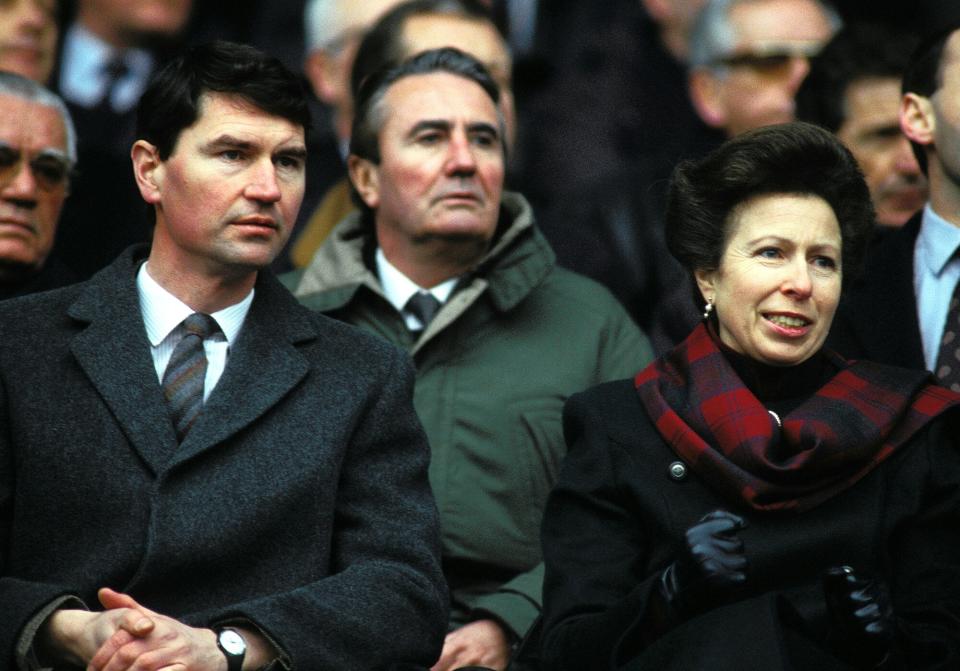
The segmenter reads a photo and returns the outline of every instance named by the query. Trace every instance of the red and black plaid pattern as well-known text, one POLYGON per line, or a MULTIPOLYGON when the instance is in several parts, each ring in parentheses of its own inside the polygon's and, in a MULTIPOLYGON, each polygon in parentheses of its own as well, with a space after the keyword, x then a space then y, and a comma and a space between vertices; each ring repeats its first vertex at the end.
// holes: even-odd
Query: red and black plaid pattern
POLYGON ((638 374, 634 380, 642 402, 663 438, 704 481, 722 494, 742 501, 751 508, 764 511, 807 510, 850 487, 903 445, 928 422, 949 407, 960 405, 960 395, 933 384, 930 374, 857 361, 844 361, 830 352, 841 371, 782 420, 782 430, 760 401, 748 390, 714 342, 704 325, 699 325, 682 344, 638 374))

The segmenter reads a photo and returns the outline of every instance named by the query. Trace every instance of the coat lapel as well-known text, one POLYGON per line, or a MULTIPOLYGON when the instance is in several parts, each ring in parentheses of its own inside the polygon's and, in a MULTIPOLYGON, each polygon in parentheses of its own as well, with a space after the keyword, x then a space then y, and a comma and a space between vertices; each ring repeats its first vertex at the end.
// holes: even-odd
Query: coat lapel
POLYGON ((72 340, 71 349, 79 364, 108 407, 133 448, 155 474, 160 472, 176 448, 177 441, 150 356, 150 347, 141 315, 135 282, 136 263, 133 250, 128 250, 113 263, 90 280, 85 290, 68 310, 70 316, 87 324, 72 340))
POLYGON ((306 359, 296 348, 295 343, 316 338, 316 329, 306 315, 306 311, 272 275, 263 272, 257 283, 255 297, 236 343, 231 349, 224 373, 208 400, 202 413, 177 451, 170 467, 182 463, 224 442, 265 415, 305 377, 309 369, 306 359))

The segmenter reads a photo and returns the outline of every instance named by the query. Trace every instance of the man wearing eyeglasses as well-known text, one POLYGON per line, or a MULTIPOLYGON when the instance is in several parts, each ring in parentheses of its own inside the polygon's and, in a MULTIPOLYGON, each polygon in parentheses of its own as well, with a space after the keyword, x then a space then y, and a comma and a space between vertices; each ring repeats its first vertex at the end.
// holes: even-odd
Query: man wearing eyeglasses
POLYGON ((689 88, 691 99, 699 115, 710 126, 721 129, 730 137, 760 126, 794 120, 794 95, 809 71, 809 60, 841 25, 836 14, 818 0, 710 0, 697 18, 691 36, 689 88))
POLYGON ((69 190, 69 176, 76 159, 75 135, 69 113, 60 98, 38 84, 16 74, 0 71, 0 299, 62 286, 77 279, 63 265, 47 259, 53 244, 61 209, 69 190))

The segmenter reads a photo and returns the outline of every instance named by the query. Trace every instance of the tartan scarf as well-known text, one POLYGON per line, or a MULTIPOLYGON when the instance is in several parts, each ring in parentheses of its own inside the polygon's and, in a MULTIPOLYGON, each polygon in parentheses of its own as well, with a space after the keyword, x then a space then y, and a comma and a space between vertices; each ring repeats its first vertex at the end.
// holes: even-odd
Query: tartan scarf
POLYGON ((846 361, 831 351, 823 351, 840 371, 801 404, 782 418, 782 429, 752 392, 747 389, 702 323, 684 342, 639 373, 634 380, 641 401, 661 436, 687 465, 715 490, 758 511, 805 511, 846 490, 904 445, 925 425, 948 408, 960 405, 960 395, 933 384, 929 372, 903 369, 862 361, 846 361))

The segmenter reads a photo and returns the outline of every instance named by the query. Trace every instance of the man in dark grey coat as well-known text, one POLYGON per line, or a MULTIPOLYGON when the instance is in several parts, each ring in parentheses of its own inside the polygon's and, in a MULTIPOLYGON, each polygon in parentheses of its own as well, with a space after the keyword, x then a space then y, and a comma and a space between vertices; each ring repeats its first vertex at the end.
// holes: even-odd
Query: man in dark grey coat
POLYGON ((285 669, 332 670, 427 667, 437 658, 446 624, 446 591, 440 570, 436 512, 426 479, 428 447, 411 405, 413 372, 406 356, 382 342, 302 308, 264 269, 284 245, 304 189, 304 129, 310 121, 298 81, 277 62, 248 47, 222 43, 190 49, 158 76, 142 99, 132 166, 142 197, 155 208, 153 246, 129 251, 87 283, 3 303, 0 311, 0 668, 188 669, 195 670, 285 669))

